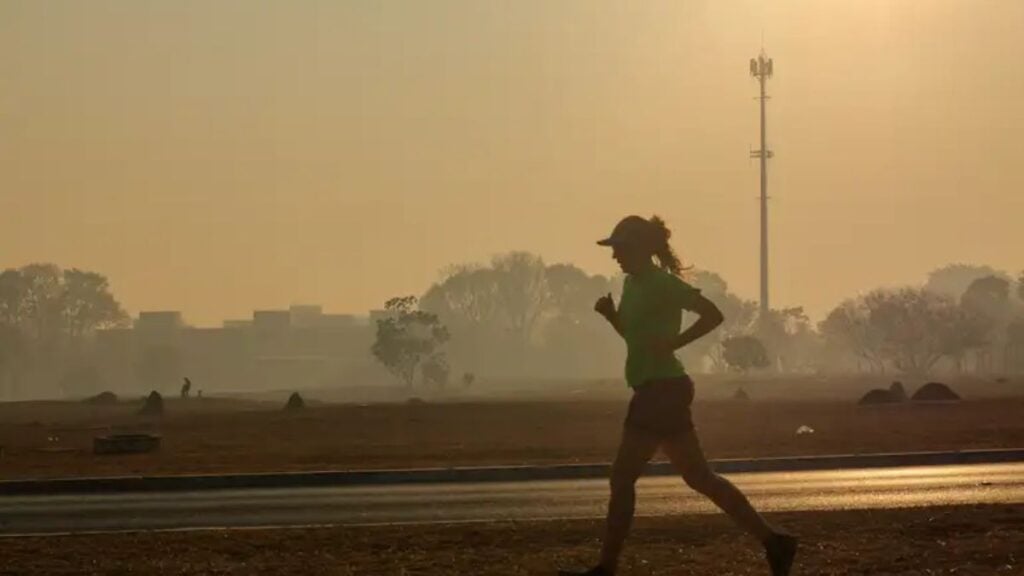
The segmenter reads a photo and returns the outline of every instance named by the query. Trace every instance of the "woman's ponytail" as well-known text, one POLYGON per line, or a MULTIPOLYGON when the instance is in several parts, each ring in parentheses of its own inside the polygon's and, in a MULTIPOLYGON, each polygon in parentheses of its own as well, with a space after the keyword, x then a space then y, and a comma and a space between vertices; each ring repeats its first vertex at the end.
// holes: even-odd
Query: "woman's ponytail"
POLYGON ((656 215, 647 220, 651 226, 652 253, 657 260, 660 267, 669 272, 678 276, 683 272, 683 267, 679 258, 669 243, 671 236, 671 232, 667 227, 663 219, 656 215))

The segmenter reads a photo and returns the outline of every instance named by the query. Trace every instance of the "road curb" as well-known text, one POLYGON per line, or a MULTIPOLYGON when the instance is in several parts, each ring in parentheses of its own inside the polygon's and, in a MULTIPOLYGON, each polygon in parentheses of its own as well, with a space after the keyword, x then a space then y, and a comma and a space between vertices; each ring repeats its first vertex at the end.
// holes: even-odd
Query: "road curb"
MULTIPOLYGON (((138 492, 159 492, 342 486, 398 485, 406 484, 507 482, 607 478, 610 466, 606 463, 561 465, 462 467, 421 469, 328 471, 213 475, 139 476, 0 481, 0 496, 138 492)), ((715 460, 711 462, 716 471, 722 473, 776 472, 969 464, 1024 462, 1024 448, 959 451, 837 455, 715 460)), ((668 463, 658 462, 648 465, 647 474, 659 476, 676 474, 668 463)))

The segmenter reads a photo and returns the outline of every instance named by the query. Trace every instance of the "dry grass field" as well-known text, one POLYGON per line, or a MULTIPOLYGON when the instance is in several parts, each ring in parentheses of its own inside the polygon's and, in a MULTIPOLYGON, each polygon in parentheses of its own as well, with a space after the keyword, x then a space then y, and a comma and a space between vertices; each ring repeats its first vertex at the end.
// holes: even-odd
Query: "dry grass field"
MULTIPOLYGON (((629 395, 620 385, 582 390, 564 389, 547 397, 535 395, 526 400, 483 398, 417 403, 398 402, 369 404, 315 403, 298 412, 282 412, 280 400, 214 398, 166 401, 166 415, 157 418, 137 416, 138 400, 110 406, 93 406, 80 402, 40 402, 0 403, 0 479, 137 474, 168 474, 460 466, 473 465, 608 461, 612 457, 629 395), (164 446, 158 453, 117 456, 91 454, 92 438, 105 433, 143 431, 161 434, 164 446)), ((805 400, 784 400, 813 384, 746 385, 754 400, 743 402, 715 399, 728 396, 729 386, 702 384, 693 410, 706 452, 712 458, 1015 447, 1024 447, 1024 395, 996 397, 965 385, 965 401, 952 404, 912 404, 860 407, 853 402, 869 383, 833 388, 833 396, 807 394, 805 400), (815 434, 795 435, 802 424, 814 428, 815 434)))

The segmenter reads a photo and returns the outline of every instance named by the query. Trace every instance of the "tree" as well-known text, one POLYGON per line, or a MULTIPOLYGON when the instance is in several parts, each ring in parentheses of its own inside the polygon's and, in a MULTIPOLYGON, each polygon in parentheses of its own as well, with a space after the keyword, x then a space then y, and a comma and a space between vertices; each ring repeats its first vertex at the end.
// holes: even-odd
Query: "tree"
POLYGON ((15 327, 0 323, 0 373, 15 359, 21 350, 22 344, 20 332, 15 327))
POLYGON ((504 326, 500 303, 497 296, 497 276, 490 267, 470 265, 450 266, 443 274, 442 279, 430 287, 419 301, 420 309, 435 314, 454 336, 449 352, 459 365, 478 371, 487 370, 494 371, 509 355, 497 352, 506 348, 510 336, 504 326))
POLYGON ((1007 341, 1006 350, 1008 371, 1020 373, 1024 371, 1024 318, 1017 318, 1008 325, 1007 330, 1007 341))
POLYGON ((549 293, 548 301, 530 363, 542 376, 557 378, 584 378, 605 377, 620 371, 623 351, 620 338, 601 316, 594 312, 594 304, 602 295, 621 293, 619 279, 589 274, 570 264, 555 264, 547 267, 545 272, 549 293))
POLYGON ((618 344, 613 333, 593 311, 593 303, 599 296, 615 291, 615 281, 599 275, 592 276, 570 264, 545 265, 539 256, 521 252, 514 252, 494 257, 489 265, 463 265, 448 267, 441 280, 430 287, 420 301, 420 308, 435 314, 454 336, 449 354, 459 366, 473 371, 519 377, 527 375, 562 376, 575 375, 582 371, 607 373, 608 348, 618 344))
POLYGON ((0 325, 11 326, 20 326, 25 316, 25 293, 27 289, 24 277, 18 269, 7 269, 0 272, 0 325))
POLYGON ((28 343, 23 327, 25 301, 24 296, 26 288, 24 278, 19 270, 8 269, 0 272, 0 383, 5 396, 12 396, 19 386, 21 375, 28 361, 28 343))
POLYGON ((873 330, 878 330, 882 337, 882 352, 899 371, 916 374, 926 374, 941 357, 961 355, 962 351, 979 344, 978 329, 951 299, 924 290, 905 288, 898 290, 877 290, 868 294, 864 300, 868 310, 868 320, 873 330))
POLYGON ((6 396, 11 397, 17 393, 27 353, 27 345, 23 333, 16 327, 0 322, 0 397, 6 396))
POLYGON ((434 353, 423 361, 420 369, 424 383, 432 386, 439 390, 445 388, 448 384, 450 373, 450 368, 444 354, 438 353, 434 353))
POLYGON ((1009 310, 1010 282, 1006 277, 992 276, 987 276, 975 280, 971 283, 960 298, 960 304, 978 313, 994 319, 1005 316, 1009 310))
POLYGON ((722 341, 723 356, 728 365, 734 369, 745 373, 752 368, 764 368, 770 365, 767 351, 764 345, 758 338, 748 335, 730 336, 722 341))
POLYGON ((52 264, 31 264, 18 269, 9 269, 0 273, 0 324, 22 327, 35 341, 51 344, 64 338, 76 340, 96 329, 123 325, 129 318, 110 291, 108 281, 102 274, 76 269, 63 270, 52 264))
POLYGON ((435 314, 416 309, 417 299, 414 295, 390 299, 385 305, 386 317, 377 320, 377 331, 376 340, 371 349, 372 354, 390 371, 411 389, 414 383, 417 370, 423 364, 430 367, 426 370, 432 379, 438 377, 442 366, 447 380, 447 364, 440 348, 450 339, 448 331, 435 314))
POLYGON ((123 325, 129 318, 110 291, 108 280, 98 273, 74 269, 63 271, 63 283, 61 295, 61 305, 66 331, 72 341, 98 328, 107 328, 123 325))
MULTIPOLYGON (((972 282, 960 299, 960 306, 964 315, 963 322, 969 322, 970 338, 978 340, 976 370, 992 370, 992 358, 999 351, 1004 351, 1006 342, 1006 329, 1009 323, 1011 314, 1010 281, 1006 278, 995 276, 986 276, 972 282)), ((958 369, 962 364, 962 354, 956 358, 958 369)))
POLYGON ((1019 275, 1017 279, 1017 296, 1020 301, 1024 302, 1024 270, 1022 270, 1019 275))
POLYGON ((569 264, 554 264, 546 267, 545 278, 548 289, 547 313, 548 317, 561 315, 577 319, 591 318, 594 314, 592 305, 600 297, 615 290, 612 280, 601 275, 590 275, 576 266, 569 264))
POLYGON ((945 266, 934 270, 929 273, 924 289, 929 292, 947 297, 955 301, 959 300, 971 283, 978 279, 990 276, 1008 278, 1005 273, 986 265, 975 265, 958 263, 945 266))
POLYGON ((110 291, 107 279, 100 274, 76 269, 64 270, 53 264, 30 264, 17 269, 8 269, 0 272, 0 324, 7 334, 3 340, 17 344, 8 344, 4 362, 7 381, 16 384, 24 373, 33 373, 36 377, 66 386, 77 382, 75 375, 84 374, 93 369, 82 355, 88 337, 95 329, 125 324, 128 317, 110 291))
POLYGON ((840 351, 845 350, 867 363, 872 371, 884 372, 884 362, 882 351, 884 337, 880 330, 870 322, 869 309, 862 299, 845 301, 831 311, 825 319, 817 326, 825 341, 826 348, 840 351))
POLYGON ((976 317, 949 298, 923 289, 905 288, 896 290, 879 289, 855 300, 844 301, 818 325, 828 347, 846 350, 869 363, 874 370, 883 371, 887 364, 902 372, 922 374, 931 370, 938 360, 946 356, 958 362, 966 352, 985 345, 985 327, 976 317))
POLYGON ((497 277, 491 268, 470 265, 451 266, 443 274, 443 279, 429 288, 420 300, 420 308, 436 313, 446 324, 450 323, 476 325, 484 325, 496 323, 500 308, 497 296, 497 277))
POLYGON ((540 257, 526 252, 512 252, 507 254, 496 256, 491 263, 496 277, 496 295, 510 331, 517 336, 523 347, 530 343, 550 303, 550 294, 544 262, 540 257))
POLYGON ((31 264, 20 268, 23 290, 21 294, 21 324, 28 332, 30 337, 44 354, 55 352, 60 340, 62 324, 62 271, 54 264, 31 264))
POLYGON ((780 309, 770 309, 764 314, 758 314, 756 321, 756 332, 768 350, 770 362, 777 365, 781 371, 808 370, 818 362, 819 339, 811 327, 810 321, 802 307, 791 307, 780 309))

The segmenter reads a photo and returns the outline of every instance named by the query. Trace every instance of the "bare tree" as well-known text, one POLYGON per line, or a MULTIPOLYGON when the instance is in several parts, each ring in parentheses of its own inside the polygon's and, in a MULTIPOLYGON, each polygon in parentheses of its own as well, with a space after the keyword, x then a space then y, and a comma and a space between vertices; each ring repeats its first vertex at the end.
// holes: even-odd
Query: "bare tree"
POLYGON ((839 350, 847 350, 862 361, 866 362, 872 371, 884 372, 883 348, 884 336, 879 329, 870 322, 870 312, 863 299, 851 300, 843 302, 831 311, 825 319, 818 324, 818 329, 824 338, 826 345, 839 350))
POLYGON ((546 276, 546 268, 543 261, 539 256, 523 252, 512 252, 507 254, 496 256, 492 261, 493 270, 497 276, 496 281, 497 297, 507 321, 508 329, 517 336, 523 346, 528 345, 536 334, 539 323, 548 310, 551 298, 546 276))
POLYGON ((497 284, 498 278, 493 269, 479 266, 463 265, 450 267, 446 272, 441 282, 437 283, 430 287, 420 300, 420 308, 437 313, 445 323, 458 324, 484 325, 496 322, 500 313, 497 284))
POLYGON ((864 297, 870 325, 880 332, 883 338, 882 351, 897 369, 908 373, 921 374, 929 372, 937 361, 945 356, 955 357, 964 351, 984 344, 983 333, 967 314, 950 299, 921 289, 905 288, 897 290, 877 290, 864 297))

